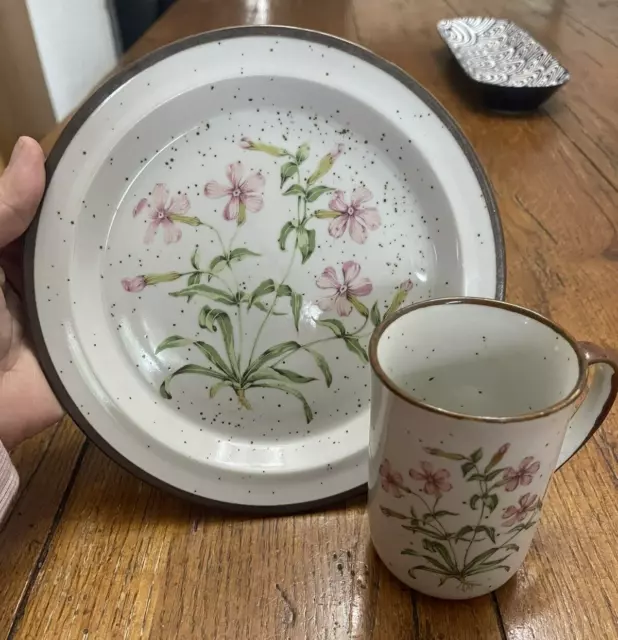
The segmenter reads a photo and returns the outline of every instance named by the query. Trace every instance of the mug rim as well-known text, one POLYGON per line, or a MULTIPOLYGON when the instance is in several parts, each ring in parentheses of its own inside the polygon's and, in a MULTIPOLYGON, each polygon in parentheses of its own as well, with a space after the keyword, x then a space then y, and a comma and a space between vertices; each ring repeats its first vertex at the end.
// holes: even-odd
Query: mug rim
POLYGON ((588 370, 585 357, 576 340, 559 325, 539 313, 516 304, 494 299, 462 296, 458 297, 439 298, 412 304, 401 309, 374 329, 369 344, 369 359, 372 370, 389 390, 405 402, 439 415, 460 420, 499 424, 504 424, 531 421, 551 415, 570 405, 580 396, 586 385, 588 370), (394 382, 380 364, 377 351, 380 340, 387 329, 405 315, 426 307, 456 305, 463 304, 483 306, 496 308, 528 317, 548 327, 567 341, 577 356, 579 369, 578 378, 574 387, 564 398, 544 409, 513 416, 487 416, 461 413, 430 404, 412 396, 394 382))

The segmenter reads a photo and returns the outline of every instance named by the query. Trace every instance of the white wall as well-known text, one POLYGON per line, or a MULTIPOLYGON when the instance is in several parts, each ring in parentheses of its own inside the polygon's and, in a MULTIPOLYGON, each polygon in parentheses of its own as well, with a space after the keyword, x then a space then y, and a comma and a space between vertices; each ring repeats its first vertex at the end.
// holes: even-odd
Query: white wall
POLYGON ((105 0, 25 0, 30 16, 34 36, 55 115, 58 120, 62 119, 78 106, 91 91, 116 64, 118 57, 112 20, 105 0))

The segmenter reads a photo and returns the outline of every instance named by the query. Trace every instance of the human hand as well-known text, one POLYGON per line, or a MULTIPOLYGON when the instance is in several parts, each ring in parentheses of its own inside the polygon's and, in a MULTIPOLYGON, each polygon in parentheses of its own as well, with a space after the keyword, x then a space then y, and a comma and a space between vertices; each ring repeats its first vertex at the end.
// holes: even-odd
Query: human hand
POLYGON ((59 420, 63 414, 62 409, 50 388, 24 335, 20 299, 15 290, 20 287, 21 273, 21 257, 18 246, 15 242, 25 231, 33 219, 43 194, 45 182, 44 155, 38 143, 31 138, 21 137, 14 148, 9 165, 0 177, 0 441, 8 450, 59 420))

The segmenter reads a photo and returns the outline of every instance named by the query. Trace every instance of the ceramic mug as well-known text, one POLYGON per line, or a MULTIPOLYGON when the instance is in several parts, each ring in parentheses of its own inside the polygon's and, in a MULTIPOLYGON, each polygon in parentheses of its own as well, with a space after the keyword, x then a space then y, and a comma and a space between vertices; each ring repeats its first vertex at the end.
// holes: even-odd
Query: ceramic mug
POLYGON ((369 348, 372 376, 369 488, 368 508, 372 541, 383 562, 403 582, 421 592, 442 598, 461 599, 483 595, 503 585, 519 569, 531 544, 548 484, 554 470, 572 456, 599 427, 613 404, 618 390, 618 362, 598 346, 577 342, 556 324, 532 311, 508 303, 474 298, 433 300, 405 308, 375 330, 369 348), (593 365, 596 369, 588 386, 588 372, 593 365))

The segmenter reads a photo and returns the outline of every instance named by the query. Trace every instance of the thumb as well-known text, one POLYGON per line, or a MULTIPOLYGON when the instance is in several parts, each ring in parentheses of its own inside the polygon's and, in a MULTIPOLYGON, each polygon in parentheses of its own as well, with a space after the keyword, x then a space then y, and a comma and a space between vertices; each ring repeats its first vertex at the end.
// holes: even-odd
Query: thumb
POLYGON ((0 177, 0 249, 23 234, 33 219, 45 188, 45 178, 44 155, 39 145, 34 139, 27 137, 21 137, 14 147, 9 164, 4 172, 0 177))

